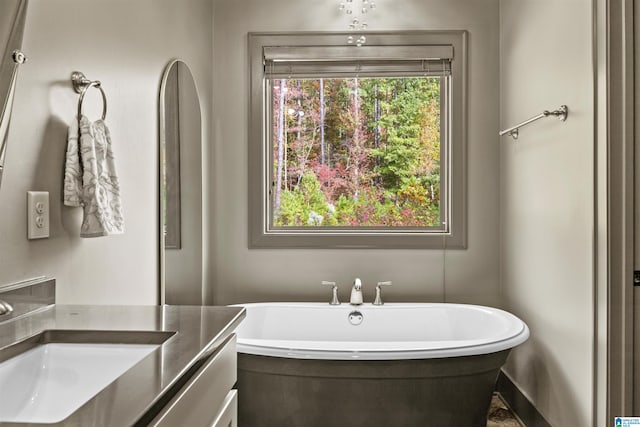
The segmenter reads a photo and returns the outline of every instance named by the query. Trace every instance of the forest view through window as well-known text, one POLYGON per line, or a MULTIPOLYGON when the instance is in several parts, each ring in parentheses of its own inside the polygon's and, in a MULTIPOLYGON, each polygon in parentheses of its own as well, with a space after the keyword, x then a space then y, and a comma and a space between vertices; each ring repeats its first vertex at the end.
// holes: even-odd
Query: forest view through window
POLYGON ((271 220, 274 227, 401 227, 440 228, 444 220, 441 201, 441 143, 443 130, 441 113, 444 101, 443 77, 364 77, 301 79, 270 79, 271 104, 271 220))

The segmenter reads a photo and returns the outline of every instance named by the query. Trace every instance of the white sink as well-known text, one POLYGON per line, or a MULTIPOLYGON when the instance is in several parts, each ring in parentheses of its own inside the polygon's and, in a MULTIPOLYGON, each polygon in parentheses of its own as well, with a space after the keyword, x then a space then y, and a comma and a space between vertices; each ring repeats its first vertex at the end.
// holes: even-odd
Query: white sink
POLYGON ((50 343, 39 346, 0 363, 0 422, 31 423, 53 423, 62 421, 134 365, 160 346, 156 345, 140 344, 102 344, 50 343))

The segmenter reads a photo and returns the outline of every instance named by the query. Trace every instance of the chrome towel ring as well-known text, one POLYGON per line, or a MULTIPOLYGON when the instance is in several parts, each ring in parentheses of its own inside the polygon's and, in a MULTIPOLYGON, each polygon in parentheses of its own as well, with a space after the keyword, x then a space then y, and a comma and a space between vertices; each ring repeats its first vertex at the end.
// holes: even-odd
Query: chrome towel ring
POLYGON ((92 81, 86 78, 82 72, 76 71, 72 73, 71 78, 72 84, 75 92, 80 94, 78 105, 78 119, 82 118, 82 105, 86 91, 92 87, 99 89, 102 95, 103 103, 103 107, 102 120, 106 120, 107 106, 107 100, 106 95, 101 85, 101 81, 92 81))

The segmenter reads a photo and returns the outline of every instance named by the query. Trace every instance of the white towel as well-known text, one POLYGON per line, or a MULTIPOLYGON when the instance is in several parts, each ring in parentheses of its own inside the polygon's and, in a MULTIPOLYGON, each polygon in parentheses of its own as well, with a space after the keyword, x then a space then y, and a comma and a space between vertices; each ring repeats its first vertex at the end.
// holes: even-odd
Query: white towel
POLYGON ((77 120, 73 121, 69 128, 64 184, 64 204, 68 206, 83 206, 84 214, 80 237, 96 237, 124 233, 124 218, 122 212, 118 179, 116 171, 110 134, 109 130, 103 120, 98 120, 92 123, 83 115, 78 126, 77 120), (78 147, 78 136, 80 141, 80 147, 78 147))
POLYGON ((75 207, 82 206, 82 170, 79 159, 79 154, 78 137, 79 135, 78 120, 73 120, 68 129, 67 151, 66 152, 65 170, 63 196, 65 205, 75 207))

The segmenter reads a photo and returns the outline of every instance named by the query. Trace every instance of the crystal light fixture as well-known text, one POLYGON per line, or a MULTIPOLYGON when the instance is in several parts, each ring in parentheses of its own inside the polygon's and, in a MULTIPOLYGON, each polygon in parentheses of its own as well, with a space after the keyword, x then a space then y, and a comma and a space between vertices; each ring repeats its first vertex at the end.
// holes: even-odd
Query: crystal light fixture
MULTIPOLYGON (((369 27, 365 19, 368 12, 374 10, 376 6, 375 0, 340 0, 339 9, 345 13, 350 18, 349 26, 349 30, 356 33, 364 31, 369 27), (356 3, 360 3, 359 7, 356 3)), ((356 34, 347 36, 347 44, 356 44, 357 46, 361 46, 366 43, 366 36, 363 34, 356 34)))

